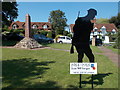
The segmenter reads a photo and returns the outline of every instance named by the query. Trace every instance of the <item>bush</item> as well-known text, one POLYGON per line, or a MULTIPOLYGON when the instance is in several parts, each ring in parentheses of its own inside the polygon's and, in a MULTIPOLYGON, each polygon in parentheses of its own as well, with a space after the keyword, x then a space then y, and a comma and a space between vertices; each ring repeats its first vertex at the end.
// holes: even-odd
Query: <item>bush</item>
POLYGON ((115 41, 116 42, 113 46, 113 48, 115 48, 120 49, 120 28, 118 31, 117 37, 115 41))
POLYGON ((24 33, 26 31, 23 29, 13 29, 9 30, 10 33, 14 33, 19 34, 20 33, 24 33))
POLYGON ((68 32, 69 31, 63 31, 63 35, 67 36, 68 32))
POLYGON ((113 35, 111 35, 109 36, 110 42, 115 42, 116 38, 117 38, 117 34, 113 35))
POLYGON ((72 34, 67 34, 67 36, 72 38, 72 34))
POLYGON ((47 36, 48 31, 46 31, 42 30, 41 32, 40 30, 40 34, 42 34, 46 36, 47 36))
POLYGON ((38 30, 36 29, 32 29, 31 32, 32 36, 33 35, 38 33, 38 30))
POLYGON ((47 33, 47 37, 50 38, 52 38, 52 32, 51 31, 47 33))
POLYGON ((8 26, 5 25, 2 29, 2 32, 7 31, 9 32, 10 30, 9 31, 8 26))

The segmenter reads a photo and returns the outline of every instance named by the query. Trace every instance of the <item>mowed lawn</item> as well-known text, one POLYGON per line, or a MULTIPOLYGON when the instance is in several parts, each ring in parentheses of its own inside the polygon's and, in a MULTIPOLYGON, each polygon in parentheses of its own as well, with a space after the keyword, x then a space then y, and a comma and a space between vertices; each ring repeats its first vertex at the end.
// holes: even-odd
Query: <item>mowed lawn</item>
MULTIPOLYGON (((76 75, 70 74, 69 66, 70 62, 77 62, 77 55, 76 51, 74 54, 69 54, 69 52, 65 51, 55 50, 47 49, 33 50, 29 50, 10 48, 3 48, 2 51, 2 68, 3 70, 2 75, 3 83, 2 87, 5 88, 79 88, 79 75, 76 75)), ((118 67, 113 63, 106 57, 102 55, 96 54, 97 53, 103 53, 96 47, 92 47, 92 49, 95 54, 95 60, 98 64, 98 74, 96 75, 94 75, 94 88, 118 88, 118 67)), ((82 87, 85 88, 91 88, 91 75, 82 75, 82 87)), ((70 49, 70 44, 49 44, 48 46, 52 47, 53 48, 66 49, 66 50, 70 49)), ((88 62, 88 59, 85 55, 84 60, 84 62, 88 62)))

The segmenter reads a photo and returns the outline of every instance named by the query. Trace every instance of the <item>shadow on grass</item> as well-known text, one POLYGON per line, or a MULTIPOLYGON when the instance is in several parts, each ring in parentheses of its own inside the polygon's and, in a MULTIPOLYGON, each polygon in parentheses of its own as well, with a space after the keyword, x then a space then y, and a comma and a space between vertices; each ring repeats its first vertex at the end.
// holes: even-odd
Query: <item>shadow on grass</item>
POLYGON ((6 60, 2 61, 2 66, 3 72, 2 71, 3 85, 4 86, 3 89, 8 88, 15 88, 22 87, 29 88, 27 87, 32 88, 42 88, 47 87, 45 88, 57 87, 56 84, 56 82, 52 81, 48 81, 36 83, 32 83, 32 84, 28 81, 31 80, 43 78, 43 74, 47 71, 46 70, 50 69, 49 66, 49 64, 56 63, 53 61, 48 61, 38 62, 38 60, 36 59, 26 58, 22 58, 24 59, 20 59, 6 60), (4 85, 5 83, 6 85, 6 86, 4 85))
MULTIPOLYGON (((93 75, 93 79, 94 87, 99 86, 97 85, 102 85, 104 82, 104 78, 110 75, 110 74, 114 74, 112 73, 104 73, 106 74, 102 73, 101 74, 93 75)), ((83 83, 82 88, 86 87, 87 84, 91 84, 92 86, 92 74, 91 76, 86 79, 91 79, 89 81, 85 80, 87 81, 82 81, 81 83, 82 85, 83 83)), ((71 88, 79 88, 79 87, 71 85, 68 86, 71 88)), ((90 86, 90 88, 91 88, 91 87, 90 86)))

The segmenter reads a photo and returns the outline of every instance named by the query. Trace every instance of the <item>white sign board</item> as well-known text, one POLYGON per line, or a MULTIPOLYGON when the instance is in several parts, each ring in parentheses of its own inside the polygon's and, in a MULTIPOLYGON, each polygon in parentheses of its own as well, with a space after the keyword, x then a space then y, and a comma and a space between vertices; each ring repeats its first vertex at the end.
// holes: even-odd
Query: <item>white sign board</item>
POLYGON ((72 62, 74 63, 70 63, 70 74, 97 74, 97 63, 80 63, 72 62))

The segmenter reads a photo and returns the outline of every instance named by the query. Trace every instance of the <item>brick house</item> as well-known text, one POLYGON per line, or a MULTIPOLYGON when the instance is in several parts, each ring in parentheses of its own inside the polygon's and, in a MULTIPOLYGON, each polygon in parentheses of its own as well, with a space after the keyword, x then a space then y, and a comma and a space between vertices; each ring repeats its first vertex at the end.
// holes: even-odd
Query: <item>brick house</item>
MULTIPOLYGON (((114 24, 108 24, 110 23, 106 24, 94 24, 94 27, 92 31, 91 32, 90 38, 93 38, 93 36, 97 36, 99 39, 99 35, 104 36, 109 33, 113 34, 117 34, 115 33, 119 31, 118 30, 114 24)), ((74 24, 70 24, 70 29, 72 33, 74 33, 73 30, 73 28, 74 24)))
MULTIPOLYGON (((36 29, 41 30, 50 31, 51 29, 51 24, 48 22, 31 22, 31 29, 36 29)), ((25 29, 25 22, 15 21, 17 22, 13 22, 10 26, 9 28, 10 30, 13 29, 25 29)))
MULTIPOLYGON (((110 39, 110 37, 106 35, 110 33, 111 34, 117 34, 115 33, 119 31, 118 30, 114 24, 110 24, 108 23, 106 24, 94 24, 94 27, 92 31, 91 29, 90 39, 91 41, 93 37, 96 36, 96 38, 99 38, 103 40, 103 43, 110 43, 109 37, 110 39)), ((70 24, 70 29, 72 33, 74 33, 73 30, 73 28, 74 24, 70 24)))
MULTIPOLYGON (((94 24, 94 29, 90 32, 92 33, 93 32, 97 32, 95 31, 99 32, 102 32, 104 30, 107 32, 115 32, 113 31, 117 32, 118 30, 114 24, 110 24, 106 23, 108 24, 94 24)), ((73 28, 74 24, 70 24, 70 29, 73 34, 73 28)))

